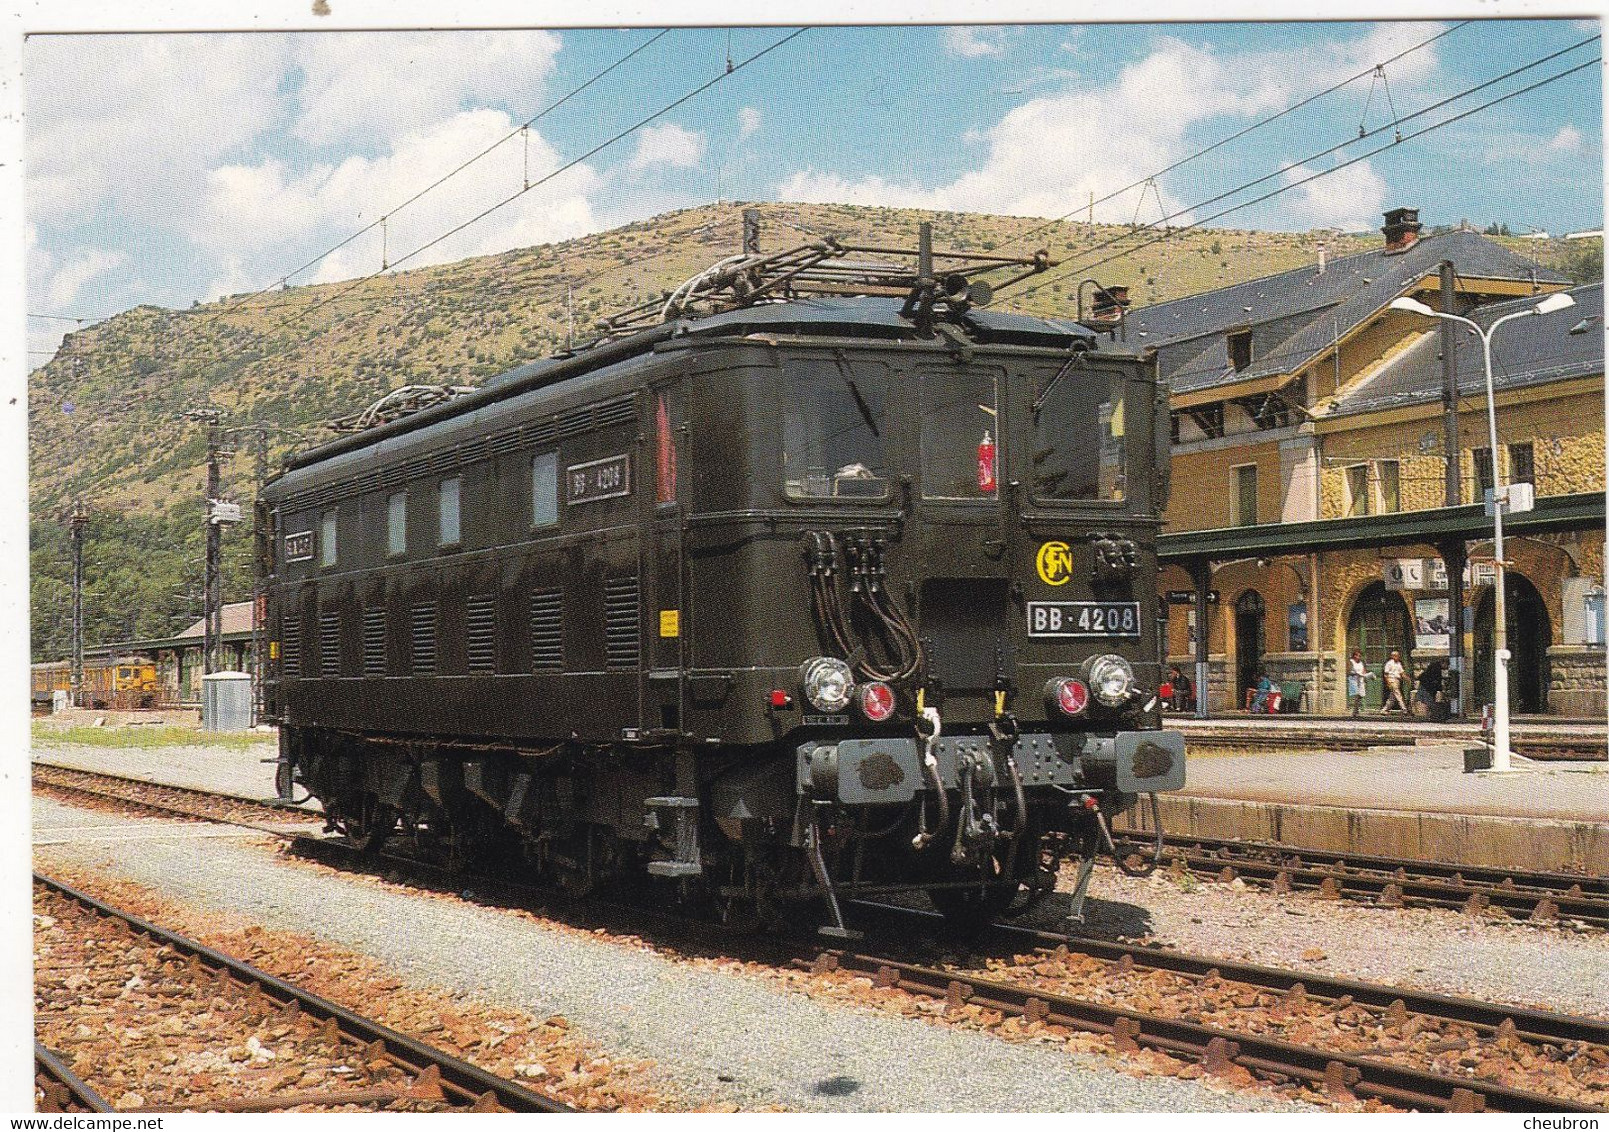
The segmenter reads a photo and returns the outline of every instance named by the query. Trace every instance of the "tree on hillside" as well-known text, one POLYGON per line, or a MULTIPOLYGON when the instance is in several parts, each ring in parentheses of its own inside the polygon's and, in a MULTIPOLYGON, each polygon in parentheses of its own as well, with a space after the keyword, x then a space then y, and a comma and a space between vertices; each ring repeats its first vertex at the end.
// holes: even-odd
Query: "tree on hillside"
POLYGON ((1581 285, 1601 282, 1603 278, 1603 245, 1601 240, 1581 239, 1572 242, 1559 268, 1575 283, 1581 285))

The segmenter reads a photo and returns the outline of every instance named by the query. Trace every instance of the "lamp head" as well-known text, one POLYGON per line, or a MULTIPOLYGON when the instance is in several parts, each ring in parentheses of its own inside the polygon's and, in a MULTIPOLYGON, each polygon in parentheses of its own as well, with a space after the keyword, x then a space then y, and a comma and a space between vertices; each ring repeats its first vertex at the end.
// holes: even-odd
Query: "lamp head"
POLYGON ((1436 312, 1423 303, 1408 296, 1402 296, 1392 301, 1389 305, 1390 309, 1432 317, 1436 317, 1436 312))
POLYGON ((1540 315, 1549 314, 1575 306, 1575 300, 1565 292, 1555 292, 1542 299, 1533 309, 1534 313, 1540 315))

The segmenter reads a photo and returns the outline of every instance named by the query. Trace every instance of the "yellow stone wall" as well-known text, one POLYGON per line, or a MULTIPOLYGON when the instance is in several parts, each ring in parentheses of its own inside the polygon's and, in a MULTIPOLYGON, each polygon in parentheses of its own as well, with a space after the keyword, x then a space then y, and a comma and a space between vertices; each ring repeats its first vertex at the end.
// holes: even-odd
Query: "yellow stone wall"
MULTIPOLYGON (((1573 391, 1561 397, 1544 387, 1499 399, 1498 432, 1507 477, 1507 444, 1532 441, 1538 496, 1605 490, 1604 397, 1600 378, 1596 389, 1582 388, 1587 383, 1571 383, 1573 391)), ((1345 513, 1345 467, 1358 461, 1399 460, 1403 511, 1439 507, 1444 502, 1444 463, 1442 451, 1442 419, 1438 408, 1403 419, 1378 419, 1364 427, 1333 431, 1322 425, 1321 518, 1337 518, 1345 513)), ((1464 502, 1475 502, 1473 448, 1486 448, 1487 418, 1483 404, 1467 400, 1459 418, 1460 468, 1464 502)))
POLYGON ((1282 512, 1280 456, 1278 442, 1265 442, 1231 446, 1213 451, 1180 453, 1173 456, 1171 497, 1164 518, 1165 530, 1169 532, 1227 527, 1231 525, 1231 499, 1235 491, 1232 467, 1255 462, 1258 470, 1258 517, 1260 522, 1278 521, 1282 512))

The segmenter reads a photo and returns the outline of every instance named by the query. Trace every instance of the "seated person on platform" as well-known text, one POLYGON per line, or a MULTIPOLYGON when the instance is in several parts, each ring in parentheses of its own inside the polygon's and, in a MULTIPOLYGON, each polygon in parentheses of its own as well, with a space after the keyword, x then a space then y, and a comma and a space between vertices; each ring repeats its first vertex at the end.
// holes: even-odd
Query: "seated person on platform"
POLYGON ((1252 698, 1250 712, 1267 714, 1270 710, 1270 696, 1279 689, 1266 673, 1261 673, 1252 698))

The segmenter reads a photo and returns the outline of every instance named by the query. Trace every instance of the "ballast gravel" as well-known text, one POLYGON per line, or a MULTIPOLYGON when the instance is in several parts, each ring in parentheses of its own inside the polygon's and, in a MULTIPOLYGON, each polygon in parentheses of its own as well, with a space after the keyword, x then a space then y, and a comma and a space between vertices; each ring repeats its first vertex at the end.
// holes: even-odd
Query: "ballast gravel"
MULTIPOLYGON (((1082 933, 1095 937, 1145 943, 1203 955, 1550 1010, 1609 1018, 1609 932, 1504 922, 1500 914, 1477 918, 1449 908, 1378 908, 1360 902, 1323 900, 1308 891, 1277 896, 1242 881, 1205 881, 1160 870, 1147 879, 1132 879, 1106 867, 1094 875, 1082 933)), ((1060 892, 1042 904, 1032 926, 1056 929, 1066 901, 1060 892)))
POLYGON ((91 839, 36 848, 36 861, 47 870, 53 860, 105 871, 200 908, 249 917, 268 928, 311 934, 374 957, 411 983, 438 986, 538 1014, 561 1014, 596 1041, 657 1062, 680 1087, 695 1095, 722 1097, 746 1108, 769 1106, 826 1111, 1302 1111, 1302 1105, 1173 1078, 1128 1076, 1097 1058, 883 1014, 835 1006, 783 991, 773 981, 689 967, 648 951, 549 927, 523 917, 451 901, 433 900, 285 862, 264 841, 150 837, 150 832, 181 823, 95 814, 90 822, 70 807, 35 798, 34 830, 79 826, 91 839))

